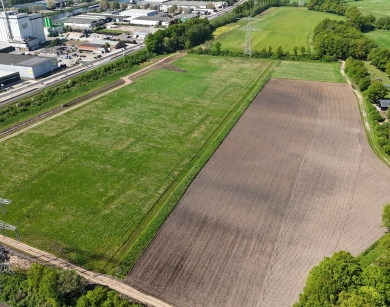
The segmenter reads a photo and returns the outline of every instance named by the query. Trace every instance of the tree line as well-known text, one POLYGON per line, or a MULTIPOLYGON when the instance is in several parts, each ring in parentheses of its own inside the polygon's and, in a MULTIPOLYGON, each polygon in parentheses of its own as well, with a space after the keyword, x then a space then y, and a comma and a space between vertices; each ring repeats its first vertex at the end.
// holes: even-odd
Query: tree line
MULTIPOLYGON (((331 257, 327 257, 317 266, 310 271, 303 291, 294 307, 381 307, 390 306, 390 233, 388 233, 380 239, 375 247, 379 250, 385 250, 373 262, 368 265, 362 263, 359 258, 353 257, 350 253, 343 251, 334 253, 331 257)), ((382 217, 383 226, 390 228, 390 205, 386 205, 382 217)))
POLYGON ((212 32, 216 28, 235 21, 239 18, 256 15, 266 10, 271 6, 276 6, 291 5, 288 0, 249 0, 236 7, 232 12, 210 22, 207 18, 202 19, 196 18, 180 23, 171 26, 163 30, 164 29, 159 30, 152 34, 149 34, 145 39, 145 46, 150 53, 157 54, 162 54, 179 50, 187 49, 188 50, 204 42, 210 38, 212 32))
POLYGON ((92 307, 96 306, 113 307, 143 307, 139 304, 131 303, 126 299, 120 297, 117 292, 102 286, 97 286, 89 290, 86 280, 74 271, 70 270, 62 270, 47 266, 37 264, 33 264, 27 271, 17 271, 14 275, 0 274, 0 300, 14 307, 34 307, 38 306, 53 307, 92 307))
POLYGON ((309 1, 306 5, 306 7, 310 10, 320 11, 325 12, 332 13, 340 15, 345 15, 345 13, 348 7, 348 5, 345 1, 341 0, 309 0, 309 1))

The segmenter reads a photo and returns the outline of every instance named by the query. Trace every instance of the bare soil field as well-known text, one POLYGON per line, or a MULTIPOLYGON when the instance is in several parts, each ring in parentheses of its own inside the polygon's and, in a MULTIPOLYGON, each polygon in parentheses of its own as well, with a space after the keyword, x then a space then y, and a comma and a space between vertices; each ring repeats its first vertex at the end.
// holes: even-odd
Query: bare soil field
POLYGON ((382 206, 390 200, 390 171, 371 151, 366 140, 355 97, 346 84, 271 79, 262 90, 194 181, 125 281, 142 291, 164 300, 177 307, 217 307, 238 306, 249 307, 292 306, 303 288, 308 271, 325 257, 342 248, 358 255, 384 233, 380 226, 382 206))

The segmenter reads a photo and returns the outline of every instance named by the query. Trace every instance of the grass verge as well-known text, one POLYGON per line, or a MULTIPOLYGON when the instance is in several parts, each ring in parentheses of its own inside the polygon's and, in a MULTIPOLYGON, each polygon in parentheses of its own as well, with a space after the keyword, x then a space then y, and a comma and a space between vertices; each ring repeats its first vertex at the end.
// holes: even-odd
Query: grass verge
POLYGON ((295 61, 280 61, 276 66, 273 75, 274 78, 279 78, 299 80, 320 81, 324 82, 328 82, 345 83, 346 82, 340 73, 340 63, 321 63, 317 62, 295 61))

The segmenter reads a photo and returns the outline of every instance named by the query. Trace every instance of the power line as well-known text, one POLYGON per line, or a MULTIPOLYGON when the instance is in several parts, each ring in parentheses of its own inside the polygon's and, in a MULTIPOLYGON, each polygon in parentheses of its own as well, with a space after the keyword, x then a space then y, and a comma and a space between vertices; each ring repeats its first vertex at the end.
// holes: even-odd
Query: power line
POLYGON ((246 33, 246 38, 244 47, 244 51, 243 55, 249 55, 250 58, 252 53, 251 35, 251 16, 248 16, 247 26, 246 33))

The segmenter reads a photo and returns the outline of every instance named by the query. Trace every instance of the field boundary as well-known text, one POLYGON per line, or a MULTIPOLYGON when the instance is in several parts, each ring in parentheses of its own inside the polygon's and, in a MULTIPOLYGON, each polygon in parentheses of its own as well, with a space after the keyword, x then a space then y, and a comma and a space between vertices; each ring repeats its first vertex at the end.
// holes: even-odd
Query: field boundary
POLYGON ((390 167, 390 162, 388 159, 376 145, 373 137, 373 133, 367 117, 367 112, 365 106, 364 98, 360 92, 355 88, 352 86, 352 82, 351 81, 345 73, 344 69, 345 63, 345 61, 341 61, 341 66, 340 71, 343 76, 347 82, 348 85, 351 89, 357 98, 359 110, 360 115, 362 119, 368 142, 373 151, 378 157, 380 159, 389 167, 390 167))
POLYGON ((235 105, 225 118, 208 138, 203 145, 188 163, 188 165, 164 191, 139 227, 137 232, 133 233, 118 251, 119 254, 121 250, 127 250, 117 266, 110 274, 123 278, 132 270, 142 253, 153 240, 166 219, 173 210, 191 183, 234 126, 256 95, 272 76, 271 72, 276 62, 271 60, 266 68, 253 83, 242 98, 235 105))

